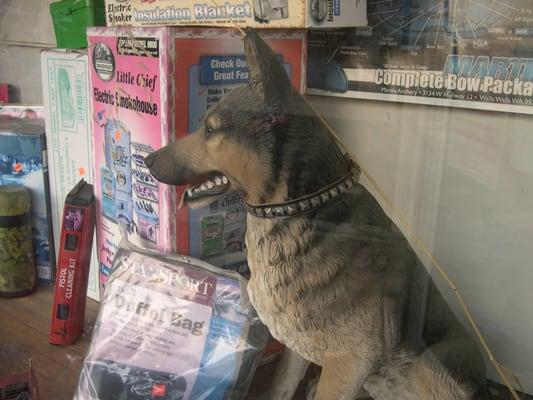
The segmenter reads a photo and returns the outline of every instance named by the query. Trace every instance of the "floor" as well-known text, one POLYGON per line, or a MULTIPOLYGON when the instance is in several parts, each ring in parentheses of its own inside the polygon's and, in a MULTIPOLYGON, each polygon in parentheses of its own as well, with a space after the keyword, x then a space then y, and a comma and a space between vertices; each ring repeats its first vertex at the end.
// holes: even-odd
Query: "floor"
MULTIPOLYGON (((48 343, 49 316, 51 312, 53 293, 52 288, 39 288, 33 295, 16 299, 8 299, 0 298, 0 378, 12 373, 22 373, 26 371, 30 357, 42 400, 68 400, 72 399, 77 384, 82 362, 90 342, 91 334, 100 304, 88 298, 83 336, 72 346, 56 346, 48 343)), ((269 386, 275 369, 275 363, 260 368, 257 372, 250 391, 249 399, 256 399, 265 393, 269 386)), ((304 400, 305 385, 301 385, 295 400, 304 400)))
MULTIPOLYGON (((0 378, 9 374, 24 372, 27 368, 30 356, 41 396, 41 400, 63 400, 72 399, 77 383, 82 362, 89 345, 91 333, 98 310, 98 303, 89 299, 86 312, 84 334, 73 346, 55 346, 48 343, 48 332, 53 292, 52 288, 40 288, 33 295, 17 299, 0 299, 0 378)), ((253 380, 248 399, 253 400, 260 400, 271 384, 272 377, 276 367, 275 362, 258 369, 253 380)), ((313 366, 300 386, 293 400, 304 400, 306 383, 320 373, 318 367, 313 366)), ((507 391, 496 385, 492 385, 491 390, 494 400, 506 400, 511 398, 507 391)), ((533 400, 533 397, 527 396, 526 399, 533 400)))
POLYGON ((55 346, 48 343, 49 316, 51 312, 53 292, 52 288, 39 288, 32 296, 15 299, 0 299, 0 377, 13 373, 22 373, 26 371, 30 356, 32 362, 36 380, 43 400, 54 399, 72 399, 77 382, 81 365, 90 341, 90 335, 96 316, 98 308, 98 303, 88 299, 85 322, 84 335, 72 346, 55 346))

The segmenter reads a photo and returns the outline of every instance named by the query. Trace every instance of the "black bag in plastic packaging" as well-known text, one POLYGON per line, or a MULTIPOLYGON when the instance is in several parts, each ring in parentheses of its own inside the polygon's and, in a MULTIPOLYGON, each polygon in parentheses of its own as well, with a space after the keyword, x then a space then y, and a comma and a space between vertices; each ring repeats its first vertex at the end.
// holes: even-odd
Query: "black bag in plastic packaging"
POLYGON ((136 249, 124 242, 117 251, 111 275, 106 287, 88 355, 84 362, 75 399, 122 400, 157 400, 241 399, 246 396, 251 380, 265 347, 268 333, 257 317, 247 298, 246 280, 238 274, 220 269, 201 261, 186 257, 165 255, 136 249))

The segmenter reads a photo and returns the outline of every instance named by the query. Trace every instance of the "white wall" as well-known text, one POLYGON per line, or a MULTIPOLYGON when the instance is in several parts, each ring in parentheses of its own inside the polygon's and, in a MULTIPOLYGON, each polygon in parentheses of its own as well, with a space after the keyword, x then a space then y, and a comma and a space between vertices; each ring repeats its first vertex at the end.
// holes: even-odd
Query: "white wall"
MULTIPOLYGON (((352 100, 315 96, 310 99, 317 109, 326 116, 342 139, 348 144, 397 208, 457 285, 499 361, 517 372, 529 392, 533 391, 533 117, 501 113, 370 101, 352 100)), ((460 310, 451 292, 435 272, 431 271, 458 314, 460 310)))
POLYGON ((0 82, 15 85, 15 100, 30 104, 42 104, 42 89, 40 75, 40 46, 55 46, 55 37, 53 33, 52 23, 48 8, 52 0, 0 0, 0 82))

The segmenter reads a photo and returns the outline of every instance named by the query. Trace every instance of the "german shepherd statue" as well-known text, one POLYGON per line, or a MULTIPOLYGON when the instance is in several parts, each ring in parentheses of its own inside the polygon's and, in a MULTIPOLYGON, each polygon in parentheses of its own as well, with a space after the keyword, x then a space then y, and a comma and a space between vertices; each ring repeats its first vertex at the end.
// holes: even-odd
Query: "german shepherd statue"
POLYGON ((275 400, 291 399, 310 361, 323 368, 314 396, 316 400, 354 400, 363 387, 375 400, 466 400, 486 398, 484 362, 476 343, 455 317, 405 238, 367 190, 358 183, 358 169, 342 152, 320 118, 291 84, 282 66, 269 46, 252 30, 247 30, 244 40, 246 58, 250 72, 248 84, 235 88, 205 114, 203 128, 151 154, 145 161, 154 177, 165 184, 188 185, 182 202, 190 207, 203 207, 228 190, 240 190, 248 208, 246 241, 251 278, 248 287, 249 297, 259 316, 274 336, 290 350, 282 356, 270 395, 275 400))

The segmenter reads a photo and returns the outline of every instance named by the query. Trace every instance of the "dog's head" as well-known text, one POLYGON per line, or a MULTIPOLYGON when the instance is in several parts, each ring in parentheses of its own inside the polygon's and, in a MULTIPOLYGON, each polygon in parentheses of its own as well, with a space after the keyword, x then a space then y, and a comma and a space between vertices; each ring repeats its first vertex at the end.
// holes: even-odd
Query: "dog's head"
MULTIPOLYGON (((315 148, 310 154, 316 154, 324 144, 318 140, 310 139, 312 127, 317 125, 316 116, 293 87, 282 65, 268 45, 252 30, 248 30, 244 40, 246 60, 250 71, 248 84, 235 88, 205 114, 202 128, 153 153, 144 160, 155 179, 167 184, 188 186, 183 199, 185 204, 193 208, 205 206, 229 190, 240 190, 249 201, 259 202, 289 195, 286 172, 291 168, 286 161, 296 162, 298 158, 294 153, 298 148, 305 153, 307 144, 315 148), (296 118, 299 126, 293 129, 291 123, 296 118)), ((310 170, 311 175, 319 172, 310 170)))

